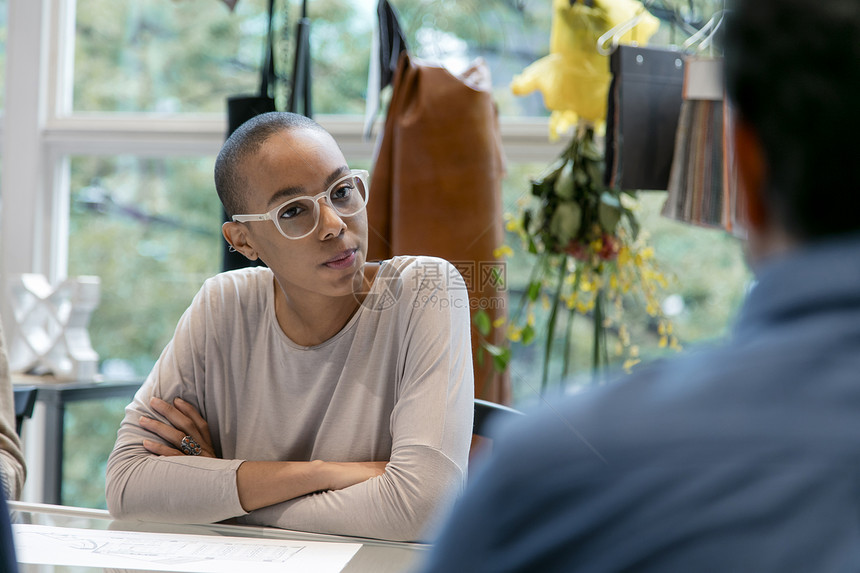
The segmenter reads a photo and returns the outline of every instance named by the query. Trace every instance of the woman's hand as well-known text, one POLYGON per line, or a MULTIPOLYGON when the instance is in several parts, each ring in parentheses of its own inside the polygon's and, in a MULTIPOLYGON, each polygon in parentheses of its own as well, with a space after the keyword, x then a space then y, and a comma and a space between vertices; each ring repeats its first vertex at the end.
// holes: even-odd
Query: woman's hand
POLYGON ((145 439, 142 444, 147 450, 155 454, 167 456, 192 455, 215 458, 208 423, 191 404, 178 397, 174 399, 172 404, 154 396, 150 401, 150 406, 157 412, 167 418, 169 425, 148 417, 140 417, 140 423, 141 427, 159 436, 173 446, 166 445, 158 441, 145 439), (185 454, 182 450, 184 438, 186 447, 190 445, 193 451, 195 445, 199 445, 200 452, 196 454, 185 454))

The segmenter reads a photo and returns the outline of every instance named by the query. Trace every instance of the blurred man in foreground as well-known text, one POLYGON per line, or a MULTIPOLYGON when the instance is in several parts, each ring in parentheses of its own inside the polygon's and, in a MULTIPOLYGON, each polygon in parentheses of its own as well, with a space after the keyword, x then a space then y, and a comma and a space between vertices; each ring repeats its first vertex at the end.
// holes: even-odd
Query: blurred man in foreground
POLYGON ((855 0, 749 0, 734 2, 726 23, 726 76, 728 93, 737 112, 734 138, 750 216, 748 250, 757 281, 740 314, 733 336, 724 346, 653 365, 620 382, 595 389, 500 430, 493 455, 477 474, 441 534, 424 571, 817 571, 860 570, 860 267, 860 215, 857 211, 860 171, 855 167, 860 129, 860 3, 855 0))

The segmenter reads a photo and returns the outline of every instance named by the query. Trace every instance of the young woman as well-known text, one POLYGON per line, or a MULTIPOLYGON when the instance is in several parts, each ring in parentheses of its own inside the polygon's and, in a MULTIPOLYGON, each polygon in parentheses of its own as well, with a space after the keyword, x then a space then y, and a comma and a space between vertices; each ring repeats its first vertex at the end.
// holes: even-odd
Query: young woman
POLYGON ((107 470, 107 507, 116 518, 199 523, 238 518, 239 522, 309 531, 403 540, 419 540, 431 517, 464 487, 472 422, 473 390, 468 299, 465 284, 451 264, 432 257, 398 257, 379 263, 366 263, 368 225, 365 208, 368 198, 367 173, 350 169, 334 139, 316 123, 299 115, 275 112, 258 116, 240 127, 224 145, 215 166, 216 189, 232 221, 224 224, 223 233, 230 245, 249 259, 260 259, 268 265, 223 273, 207 281, 181 319, 174 336, 126 412, 107 470))

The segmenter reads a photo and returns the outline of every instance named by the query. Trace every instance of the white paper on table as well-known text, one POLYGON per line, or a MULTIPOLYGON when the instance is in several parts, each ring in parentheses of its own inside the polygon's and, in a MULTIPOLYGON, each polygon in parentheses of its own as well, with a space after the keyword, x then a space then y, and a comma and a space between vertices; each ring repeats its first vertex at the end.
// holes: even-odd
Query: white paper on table
POLYGON ((294 572, 339 573, 362 546, 357 543, 322 542, 146 532, 94 530, 25 524, 13 524, 13 530, 17 559, 21 563, 200 573, 232 573, 236 571, 273 572, 285 573, 294 572))

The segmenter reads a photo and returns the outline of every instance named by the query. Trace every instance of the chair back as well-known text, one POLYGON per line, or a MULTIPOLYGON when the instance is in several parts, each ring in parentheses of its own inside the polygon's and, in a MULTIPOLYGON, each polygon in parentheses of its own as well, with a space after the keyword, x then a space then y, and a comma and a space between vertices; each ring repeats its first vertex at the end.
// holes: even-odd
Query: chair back
POLYGON ((473 434, 478 436, 487 437, 488 424, 490 420, 499 417, 512 419, 517 416, 521 416, 524 414, 518 410, 497 403, 475 398, 474 403, 475 408, 474 411, 473 434))
POLYGON ((15 408, 16 424, 16 432, 20 437, 23 421, 32 416, 37 394, 37 389, 32 386, 15 386, 13 391, 15 408))

